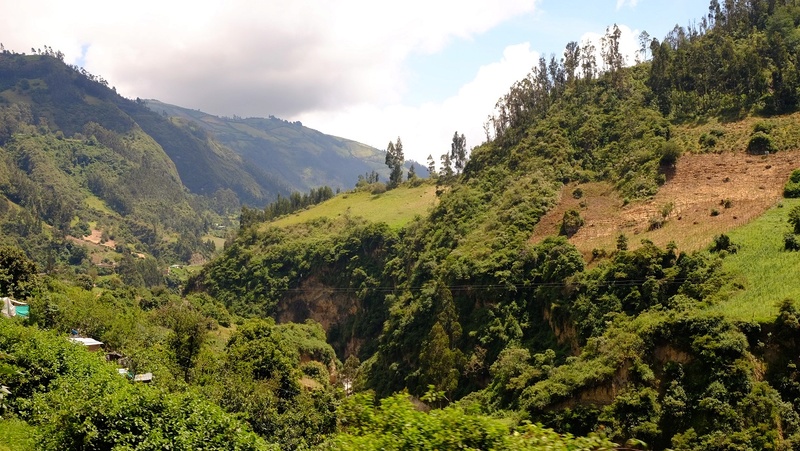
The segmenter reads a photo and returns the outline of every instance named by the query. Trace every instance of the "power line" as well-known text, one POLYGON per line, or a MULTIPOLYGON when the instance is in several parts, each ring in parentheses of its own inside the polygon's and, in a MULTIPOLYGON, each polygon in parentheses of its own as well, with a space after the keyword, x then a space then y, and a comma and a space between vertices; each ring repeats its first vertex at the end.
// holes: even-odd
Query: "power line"
MULTIPOLYGON (((558 288, 567 286, 566 282, 535 282, 520 284, 479 284, 439 285, 434 288, 445 288, 452 292, 457 291, 502 290, 513 291, 538 288, 558 288)), ((318 288, 304 288, 300 287, 270 290, 274 292, 291 293, 317 293, 322 290, 331 293, 351 293, 365 291, 389 293, 398 292, 421 292, 426 288, 420 287, 405 289, 401 287, 378 286, 376 287, 326 287, 322 289, 318 288)), ((660 285, 671 285, 682 284, 692 279, 684 277, 671 279, 636 279, 596 281, 581 286, 631 287, 642 286, 647 282, 654 281, 660 285)))

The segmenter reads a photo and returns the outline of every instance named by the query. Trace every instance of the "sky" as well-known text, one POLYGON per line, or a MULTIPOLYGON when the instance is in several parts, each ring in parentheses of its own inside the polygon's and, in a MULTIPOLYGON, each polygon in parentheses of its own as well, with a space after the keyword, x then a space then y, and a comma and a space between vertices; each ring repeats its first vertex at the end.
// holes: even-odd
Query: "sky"
POLYGON ((222 116, 261 117, 274 116, 303 124, 320 131, 385 149, 388 142, 402 138, 406 157, 424 164, 429 154, 436 158, 449 150, 454 132, 465 134, 468 149, 486 140, 483 127, 495 104, 514 82, 525 77, 541 56, 561 55, 568 41, 598 40, 608 27, 617 24, 622 31, 622 50, 633 64, 641 30, 661 40, 677 24, 684 26, 708 13, 707 0, 406 0, 398 3, 375 0, 139 0, 135 2, 100 0, 0 0, 0 41, 7 49, 22 53, 47 45, 64 53, 66 63, 75 64, 103 78, 128 98, 153 99, 222 116))

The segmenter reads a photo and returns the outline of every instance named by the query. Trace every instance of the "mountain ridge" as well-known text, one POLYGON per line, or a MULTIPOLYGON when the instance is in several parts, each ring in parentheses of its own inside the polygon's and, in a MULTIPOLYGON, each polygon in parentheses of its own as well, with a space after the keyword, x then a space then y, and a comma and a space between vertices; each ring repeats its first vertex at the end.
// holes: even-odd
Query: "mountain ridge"
MULTIPOLYGON (((331 135, 306 127, 298 122, 292 122, 274 117, 223 117, 166 103, 153 99, 143 101, 151 110, 170 117, 178 117, 196 124, 211 134, 220 142, 257 167, 294 191, 306 192, 313 188, 328 186, 334 189, 349 189, 356 185, 358 176, 375 171, 384 179, 388 179, 389 171, 385 164, 385 152, 352 140, 331 135)), ((418 162, 416 168, 418 176, 426 176, 426 170, 418 162)), ((413 163, 407 162, 406 167, 413 163)))

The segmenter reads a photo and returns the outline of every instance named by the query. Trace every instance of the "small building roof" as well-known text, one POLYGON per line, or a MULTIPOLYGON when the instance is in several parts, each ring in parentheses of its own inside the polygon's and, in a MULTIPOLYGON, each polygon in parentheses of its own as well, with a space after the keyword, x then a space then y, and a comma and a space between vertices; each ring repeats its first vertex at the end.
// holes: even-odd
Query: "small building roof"
POLYGON ((150 372, 147 373, 139 374, 134 375, 133 381, 137 382, 148 382, 152 381, 154 375, 150 372))
POLYGON ((84 337, 70 337, 69 339, 74 342, 77 343, 81 344, 88 347, 89 346, 98 346, 103 344, 103 342, 101 342, 92 338, 84 337))

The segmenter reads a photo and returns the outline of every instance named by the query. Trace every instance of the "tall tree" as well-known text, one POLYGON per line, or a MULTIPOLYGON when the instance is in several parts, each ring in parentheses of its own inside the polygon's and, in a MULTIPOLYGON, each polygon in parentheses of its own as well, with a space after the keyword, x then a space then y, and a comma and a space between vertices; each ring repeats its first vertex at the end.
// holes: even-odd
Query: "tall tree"
POLYGON ((24 252, 18 248, 9 246, 2 246, 0 249, 0 297, 9 296, 23 298, 27 296, 35 280, 37 269, 35 263, 28 259, 24 252))
POLYGON ((647 31, 642 31, 639 35, 639 42, 640 46, 639 51, 641 55, 642 61, 647 61, 647 51, 650 45, 651 41, 651 37, 647 31))
POLYGON ((450 179, 453 175, 452 160, 451 162, 450 153, 445 152, 441 157, 441 165, 440 176, 444 179, 450 179))
POLYGON ((606 34, 601 40, 602 45, 601 52, 604 64, 604 68, 611 74, 614 85, 619 87, 621 82, 621 77, 620 72, 624 63, 624 59, 620 49, 621 30, 615 23, 614 26, 606 29, 606 34))
POLYGON ((207 337, 208 319, 202 314, 187 304, 174 304, 164 309, 164 324, 172 330, 168 336, 168 342, 175 361, 183 371, 184 378, 188 383, 190 376, 190 372, 207 337))
POLYGON ((464 167, 466 160, 466 142, 464 134, 459 135, 457 131, 454 134, 451 145, 450 160, 455 167, 456 174, 460 174, 464 167))
POLYGON ((396 143, 389 142, 387 147, 385 163, 391 171, 389 181, 387 187, 391 189, 398 186, 402 182, 404 158, 402 142, 398 136, 396 143))
POLYGON ((566 46, 564 53, 564 70, 566 73, 566 81, 568 84, 573 82, 576 78, 578 74, 576 72, 580 64, 580 52, 581 50, 579 44, 575 41, 570 41, 566 46))
POLYGON ((434 178, 437 176, 436 169, 435 161, 431 154, 430 153, 427 159, 428 166, 427 167, 429 175, 429 177, 434 178))
POLYGON ((580 51, 580 57, 582 73, 582 77, 585 81, 592 80, 596 73, 596 58, 595 56, 596 48, 590 40, 585 40, 583 46, 580 51))

